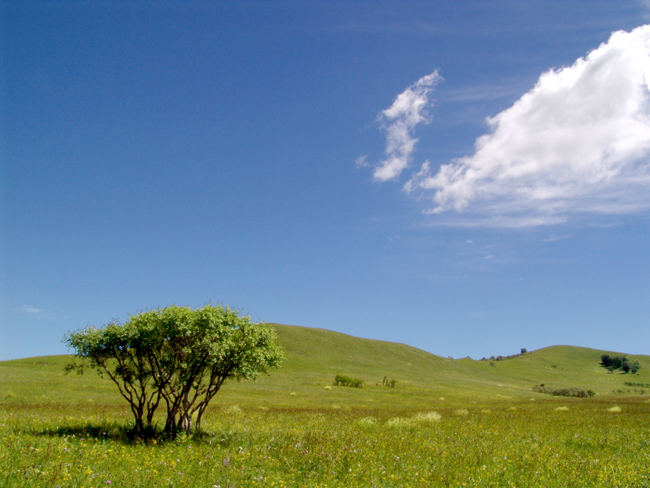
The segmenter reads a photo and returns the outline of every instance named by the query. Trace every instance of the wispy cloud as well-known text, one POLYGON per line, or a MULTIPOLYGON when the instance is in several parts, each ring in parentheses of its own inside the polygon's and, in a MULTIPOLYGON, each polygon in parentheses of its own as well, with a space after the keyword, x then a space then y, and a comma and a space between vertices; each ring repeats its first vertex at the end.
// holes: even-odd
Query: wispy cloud
POLYGON ((42 309, 27 305, 26 305, 22 307, 22 309, 23 311, 31 314, 40 314, 44 313, 44 310, 42 309))
POLYGON ((378 120, 382 123, 382 127, 386 134, 386 158, 381 161, 374 171, 374 178, 379 181, 386 181, 396 179, 409 166, 412 154, 418 141, 413 134, 415 127, 421 123, 426 123, 430 120, 429 115, 429 93, 441 79, 437 71, 421 78, 398 96, 390 107, 379 114, 378 120))
MULTIPOLYGON (((426 213, 439 214, 455 210, 456 224, 504 227, 534 226, 562 222, 575 213, 610 214, 635 213, 650 207, 650 24, 628 32, 617 32, 605 43, 570 66, 542 74, 534 88, 525 94, 508 109, 487 120, 492 131, 477 139, 473 155, 454 160, 435 169, 426 161, 404 186, 404 191, 431 194, 435 206, 426 213)), ((396 130, 387 147, 388 158, 375 172, 375 179, 386 180, 396 178, 407 165, 414 143, 411 134, 413 124, 401 123, 410 130, 396 130)), ((385 113, 401 112, 397 107, 409 106, 407 99, 417 99, 410 86, 385 113)))
POLYGON ((29 305, 25 305, 20 308, 23 312, 43 318, 51 319, 55 317, 54 313, 50 311, 45 309, 39 308, 29 305))
POLYGON ((508 80, 503 80, 497 83, 492 83, 481 85, 473 85, 460 88, 449 88, 443 96, 442 92, 437 100, 441 103, 445 102, 447 103, 488 101, 506 98, 513 98, 520 94, 522 82, 520 79, 512 79, 508 80))
POLYGON ((367 155, 363 155, 358 157, 355 160, 355 166, 358 168, 366 168, 370 167, 370 164, 367 160, 367 155))
POLYGON ((561 235, 559 236, 553 233, 549 237, 542 239, 543 242, 547 242, 549 243, 556 242, 568 239, 571 237, 567 235, 561 235))
POLYGON ((650 0, 640 0, 643 9, 642 14, 641 14, 644 20, 646 21, 650 20, 650 0))

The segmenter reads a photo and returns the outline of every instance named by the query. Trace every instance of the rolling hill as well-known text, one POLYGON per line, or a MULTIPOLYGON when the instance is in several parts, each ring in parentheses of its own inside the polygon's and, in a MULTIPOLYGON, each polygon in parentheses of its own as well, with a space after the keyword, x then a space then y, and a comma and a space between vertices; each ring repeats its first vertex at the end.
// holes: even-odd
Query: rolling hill
MULTIPOLYGON (((440 357, 404 344, 359 338, 328 330, 273 324, 277 331, 279 344, 284 348, 287 359, 281 368, 255 382, 232 382, 225 385, 215 403, 267 406, 292 406, 319 407, 352 405, 372 408, 384 406, 419 406, 442 402, 478 400, 498 397, 515 401, 548 396, 531 391, 533 386, 541 383, 557 387, 579 387, 593 390, 600 396, 619 394, 640 394, 644 388, 624 384, 628 382, 650 385, 650 356, 627 356, 641 364, 641 370, 635 375, 611 373, 599 365, 600 355, 620 353, 570 346, 552 346, 500 361, 478 361, 467 358, 457 360, 440 357), (361 378, 365 383, 362 389, 331 386, 336 373, 361 378), (394 388, 382 386, 384 376, 398 381, 394 388)), ((81 377, 63 375, 63 368, 72 356, 47 356, 0 362, 0 402, 73 403, 80 402, 123 403, 109 379, 102 379, 90 372, 81 377)))

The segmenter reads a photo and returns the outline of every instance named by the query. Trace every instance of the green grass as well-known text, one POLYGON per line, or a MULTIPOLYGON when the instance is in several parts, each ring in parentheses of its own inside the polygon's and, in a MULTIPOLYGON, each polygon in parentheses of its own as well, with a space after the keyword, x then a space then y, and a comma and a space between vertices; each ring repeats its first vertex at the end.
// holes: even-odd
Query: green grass
MULTIPOLYGON (((558 346, 541 349, 510 359, 494 362, 443 358, 407 345, 358 338, 326 330, 274 324, 287 358, 281 368, 254 382, 227 383, 216 399, 217 403, 253 406, 320 407, 334 404, 353 406, 391 405, 398 407, 406 403, 411 406, 435 404, 440 398, 466 400, 509 396, 514 399, 541 398, 543 394, 532 392, 533 386, 543 383, 555 387, 579 387, 593 390, 599 395, 609 395, 618 390, 630 393, 635 389, 625 386, 625 382, 650 383, 650 356, 628 356, 634 360, 638 360, 643 368, 636 375, 611 373, 599 365, 600 355, 618 353, 568 346, 558 346), (334 387, 328 390, 324 387, 332 384, 336 373, 363 379, 363 389, 334 387), (382 385, 383 376, 399 380, 395 388, 388 388, 382 385)), ((71 356, 49 356, 0 362, 0 402, 76 403, 91 402, 106 404, 119 404, 123 401, 110 381, 90 372, 80 377, 73 374, 64 377, 63 368, 71 356)))
POLYGON ((64 376, 62 371, 70 356, 54 356, 0 362, 0 486, 142 487, 147 486, 221 487, 260 486, 272 487, 539 486, 547 487, 650 486, 650 399, 624 382, 650 383, 650 357, 629 356, 643 365, 636 376, 608 372, 597 364, 603 351, 567 346, 550 347, 499 362, 445 359, 406 345, 361 339, 330 331, 275 325, 288 360, 281 368, 256 382, 231 382, 217 396, 204 421, 205 435, 191 439, 137 441, 126 435, 132 416, 111 382, 93 374, 64 376), (560 398, 532 392, 533 385, 543 383, 558 387, 580 387, 598 392, 592 399, 560 398), (336 373, 364 379, 363 389, 331 386, 336 373), (394 389, 381 385, 383 376, 399 380, 394 389))
POLYGON ((0 485, 9 487, 30 486, 106 486, 127 487, 150 486, 218 487, 237 486, 301 487, 509 486, 526 487, 610 487, 650 486, 648 405, 636 398, 619 401, 620 413, 609 412, 614 405, 608 401, 564 402, 559 411, 555 402, 545 401, 530 403, 493 401, 436 408, 436 415, 416 409, 308 408, 260 408, 214 409, 208 419, 205 437, 158 443, 131 442, 124 438, 122 427, 130 418, 124 408, 92 406, 20 405, 0 406, 0 485))

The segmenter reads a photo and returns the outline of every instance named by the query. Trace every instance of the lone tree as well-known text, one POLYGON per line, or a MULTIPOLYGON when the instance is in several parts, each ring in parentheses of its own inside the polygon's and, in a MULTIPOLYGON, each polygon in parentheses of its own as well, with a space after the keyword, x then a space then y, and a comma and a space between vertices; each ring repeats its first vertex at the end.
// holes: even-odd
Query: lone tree
POLYGON ((253 323, 250 318, 229 307, 208 305, 195 310, 185 307, 171 306, 132 315, 124 325, 114 321, 101 328, 89 327, 65 335, 63 342, 75 352, 75 360, 66 367, 67 372, 76 371, 81 374, 87 368, 95 369, 101 375, 106 374, 117 386, 122 396, 128 401, 135 420, 135 432, 140 435, 153 427, 153 417, 162 400, 166 406, 165 433, 173 435, 180 430, 192 434, 192 417, 196 415, 194 433, 200 432, 202 417, 208 405, 227 379, 254 379, 260 374, 279 366, 283 358, 282 350, 275 344, 276 334, 274 329, 264 323, 253 323))

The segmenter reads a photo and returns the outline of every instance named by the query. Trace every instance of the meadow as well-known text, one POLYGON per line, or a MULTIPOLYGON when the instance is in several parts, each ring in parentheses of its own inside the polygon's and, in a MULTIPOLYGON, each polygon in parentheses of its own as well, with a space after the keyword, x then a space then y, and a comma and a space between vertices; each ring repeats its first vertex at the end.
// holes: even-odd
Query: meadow
POLYGON ((601 351, 564 347, 537 351, 501 362, 444 359, 403 345, 364 340, 323 331, 289 327, 279 335, 288 357, 286 366, 259 381, 228 384, 216 398, 205 419, 203 436, 195 437, 132 439, 127 433, 132 418, 125 401, 121 402, 110 382, 91 375, 63 376, 62 367, 71 358, 60 356, 0 362, 0 486, 15 487, 154 487, 439 487, 456 486, 496 487, 650 487, 650 398, 642 388, 627 387, 624 383, 649 384, 647 357, 638 356, 642 369, 635 377, 605 371, 592 361, 601 351), (555 397, 532 391, 533 385, 544 382, 561 386, 573 385, 596 390, 594 398, 555 397), (364 379, 363 388, 332 386, 335 371, 364 379), (398 380, 394 387, 386 387, 380 380, 387 375, 398 380))

